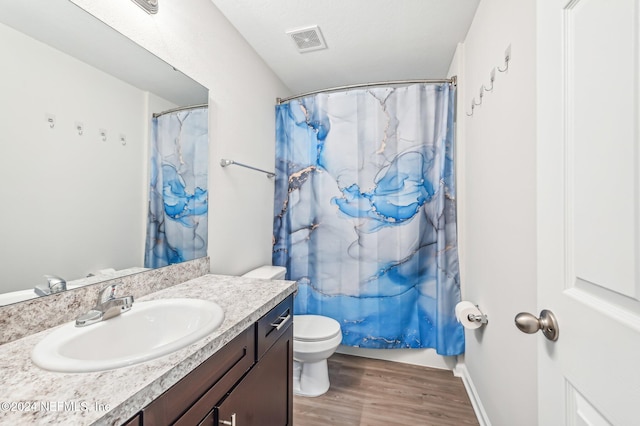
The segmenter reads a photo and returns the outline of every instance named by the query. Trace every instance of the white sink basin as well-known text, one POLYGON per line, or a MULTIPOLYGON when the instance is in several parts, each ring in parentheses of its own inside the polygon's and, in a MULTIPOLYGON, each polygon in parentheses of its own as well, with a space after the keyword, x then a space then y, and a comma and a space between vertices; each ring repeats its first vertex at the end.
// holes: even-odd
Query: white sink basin
POLYGON ((162 356, 187 346, 208 335, 220 326, 224 318, 224 313, 221 307, 213 302, 195 299, 164 299, 134 303, 131 310, 108 320, 84 327, 75 327, 75 321, 64 325, 51 333, 35 346, 31 356, 34 363, 43 369, 61 372, 87 372, 108 370, 138 363, 162 356))

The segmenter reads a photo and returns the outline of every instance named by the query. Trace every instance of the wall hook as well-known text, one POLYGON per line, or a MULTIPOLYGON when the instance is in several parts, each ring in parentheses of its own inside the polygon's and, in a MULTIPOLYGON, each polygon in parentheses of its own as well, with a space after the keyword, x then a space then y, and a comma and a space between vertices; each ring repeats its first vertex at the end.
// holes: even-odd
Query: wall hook
POLYGON ((479 103, 475 103, 475 97, 473 100, 475 106, 479 106, 482 105, 483 98, 484 94, 483 91, 483 87, 481 87, 479 91, 479 97, 480 101, 479 103))
POLYGON ((466 115, 470 117, 474 115, 475 103, 475 99, 473 99, 471 103, 471 113, 466 113, 466 115))
POLYGON ((470 117, 474 115, 474 110, 476 106, 480 106, 483 102, 484 92, 492 92, 494 88, 494 84, 496 77, 496 69, 500 72, 506 72, 509 67, 509 63, 511 59, 511 45, 508 45, 505 51, 504 58, 504 68, 495 67, 491 70, 490 75, 490 86, 486 87, 483 83, 481 86, 479 92, 478 98, 474 97, 471 102, 471 113, 465 112, 466 116, 470 117), (480 99, 477 103, 476 99, 480 99))
POLYGON ((504 57, 505 64, 504 69, 502 69, 499 67, 497 68, 499 72, 501 72, 502 73, 507 71, 509 67, 509 62, 511 58, 511 45, 509 45, 505 51, 505 59, 504 57))
POLYGON ((494 67, 491 71, 490 76, 490 80, 491 86, 488 88, 486 88, 483 84, 482 89, 489 92, 493 90, 496 73, 496 68, 494 67))

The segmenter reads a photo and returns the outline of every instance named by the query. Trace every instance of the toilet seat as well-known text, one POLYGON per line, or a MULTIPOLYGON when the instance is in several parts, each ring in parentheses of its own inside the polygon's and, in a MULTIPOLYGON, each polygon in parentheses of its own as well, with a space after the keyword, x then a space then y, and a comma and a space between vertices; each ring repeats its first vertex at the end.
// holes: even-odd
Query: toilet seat
POLYGON ((340 324, 335 320, 328 317, 317 315, 294 315, 294 340, 302 342, 314 342, 332 339, 341 334, 340 324))

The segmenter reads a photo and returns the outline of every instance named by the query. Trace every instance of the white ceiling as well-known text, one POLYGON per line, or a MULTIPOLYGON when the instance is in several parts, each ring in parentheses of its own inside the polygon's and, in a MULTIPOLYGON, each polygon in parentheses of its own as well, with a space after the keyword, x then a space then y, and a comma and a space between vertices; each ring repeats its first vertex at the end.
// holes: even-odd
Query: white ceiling
POLYGON ((457 43, 463 41, 480 0, 211 0, 289 88, 293 94, 337 86, 370 82, 407 79, 444 78, 453 56, 457 43), (318 24, 327 44, 328 49, 300 53, 286 31, 318 24))

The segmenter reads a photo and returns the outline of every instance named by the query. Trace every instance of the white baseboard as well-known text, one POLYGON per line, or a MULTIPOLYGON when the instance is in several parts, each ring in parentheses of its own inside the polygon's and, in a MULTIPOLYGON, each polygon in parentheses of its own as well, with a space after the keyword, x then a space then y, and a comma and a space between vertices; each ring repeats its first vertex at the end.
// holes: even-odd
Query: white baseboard
POLYGON ((341 344, 337 350, 338 353, 375 359, 385 360, 434 368, 440 369, 453 370, 456 364, 456 356, 448 357, 442 356, 437 354, 434 349, 371 349, 345 346, 341 344))
POLYGON ((492 426, 482 404, 478 394, 471 378, 465 364, 460 361, 453 370, 454 376, 461 378, 469 397, 480 426, 492 426))

